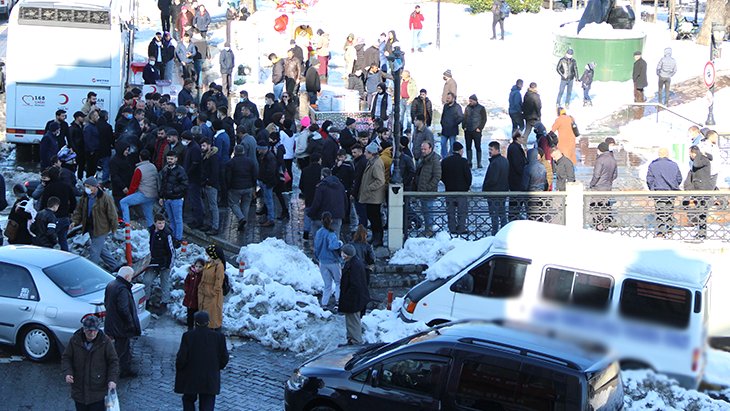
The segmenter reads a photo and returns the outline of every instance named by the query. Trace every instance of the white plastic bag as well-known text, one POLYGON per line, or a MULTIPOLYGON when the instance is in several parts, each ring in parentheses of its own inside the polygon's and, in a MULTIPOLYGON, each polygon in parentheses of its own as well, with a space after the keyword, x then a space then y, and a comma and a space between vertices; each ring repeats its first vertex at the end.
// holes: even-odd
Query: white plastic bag
POLYGON ((116 389, 113 388, 108 390, 108 394, 105 397, 105 405, 107 411, 120 411, 120 407, 116 389))

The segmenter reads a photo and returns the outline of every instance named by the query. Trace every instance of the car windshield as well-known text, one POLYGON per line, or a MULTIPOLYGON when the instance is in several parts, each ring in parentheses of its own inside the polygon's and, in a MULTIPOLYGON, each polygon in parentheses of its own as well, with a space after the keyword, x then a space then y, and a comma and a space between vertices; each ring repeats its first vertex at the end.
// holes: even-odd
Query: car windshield
POLYGON ((413 335, 389 344, 377 344, 369 347, 359 352, 352 357, 345 366, 345 369, 349 369, 358 364, 360 364, 378 356, 386 352, 394 350, 398 348, 409 344, 428 340, 435 337, 440 334, 440 332, 437 327, 429 330, 413 335))
POLYGON ((83 257, 78 257, 43 269, 43 271, 58 287, 71 297, 77 297, 89 294, 104 289, 109 282, 113 279, 113 276, 83 257))

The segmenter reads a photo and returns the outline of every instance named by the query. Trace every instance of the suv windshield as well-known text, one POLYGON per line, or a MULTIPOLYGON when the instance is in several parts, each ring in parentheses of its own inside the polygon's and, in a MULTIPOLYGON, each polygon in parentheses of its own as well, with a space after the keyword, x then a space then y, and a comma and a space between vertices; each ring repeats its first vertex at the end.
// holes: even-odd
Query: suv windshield
POLYGON ((85 258, 79 257, 42 269, 43 271, 56 285, 68 295, 72 297, 77 297, 89 294, 104 289, 106 286, 114 277, 102 269, 85 258))
POLYGON ((375 345, 359 352, 352 357, 345 366, 345 369, 349 369, 358 364, 365 362, 386 352, 391 351, 406 345, 431 339, 440 334, 437 328, 434 328, 405 338, 389 344, 379 345, 375 345))

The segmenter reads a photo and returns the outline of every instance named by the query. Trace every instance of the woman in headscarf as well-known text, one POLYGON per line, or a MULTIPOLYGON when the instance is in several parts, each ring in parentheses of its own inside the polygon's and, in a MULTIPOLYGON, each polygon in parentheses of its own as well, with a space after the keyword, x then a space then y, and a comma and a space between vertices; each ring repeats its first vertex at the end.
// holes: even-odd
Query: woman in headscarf
POLYGON ((198 311, 208 311, 210 317, 209 328, 217 330, 221 328, 222 324, 223 292, 223 285, 225 277, 225 259, 223 249, 218 245, 210 245, 206 248, 206 252, 210 260, 205 266, 200 281, 198 289, 198 311))

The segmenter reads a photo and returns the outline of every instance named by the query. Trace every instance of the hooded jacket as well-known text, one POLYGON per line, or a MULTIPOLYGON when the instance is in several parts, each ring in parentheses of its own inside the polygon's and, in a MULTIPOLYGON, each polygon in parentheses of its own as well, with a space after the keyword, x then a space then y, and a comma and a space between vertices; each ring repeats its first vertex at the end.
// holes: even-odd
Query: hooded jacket
POLYGON ((201 166, 201 185, 211 187, 217 189, 219 188, 219 183, 220 165, 217 147, 213 146, 203 155, 201 166))
POLYGON ((665 48, 664 55, 660 60, 657 66, 656 71, 657 76, 661 78, 669 78, 673 77, 677 70, 677 65, 676 61, 672 56, 672 48, 665 48))
POLYGON ((340 297, 338 303, 338 311, 344 313, 357 313, 365 309, 370 300, 367 279, 366 268, 363 262, 356 254, 344 263, 340 285, 340 297))
POLYGON ((711 162, 704 154, 698 153, 692 163, 691 170, 690 170, 684 183, 685 190, 713 190, 714 188, 713 182, 711 176, 711 162))
POLYGON ((523 190, 528 191, 546 191, 548 186, 547 177, 547 171, 545 167, 538 158, 538 150, 534 148, 528 150, 527 155, 527 160, 528 162, 523 171, 523 180, 522 182, 523 190))
POLYGON ((338 234, 322 226, 315 234, 314 243, 314 254, 316 259, 322 264, 339 264, 341 261, 340 250, 343 244, 338 238, 338 234))
POLYGON ((509 101, 508 114, 521 114, 523 110, 523 104, 522 100, 521 89, 517 85, 513 85, 509 95, 509 101))
POLYGON ((328 176, 320 181, 315 188, 314 198, 312 204, 309 208, 308 215, 312 220, 320 220, 323 212, 330 212, 333 219, 342 219, 345 217, 347 201, 347 194, 344 186, 336 176, 328 176))
POLYGON ((109 163, 112 193, 114 197, 122 197, 126 194, 122 190, 129 187, 134 171, 134 166, 131 162, 128 157, 123 154, 125 150, 129 147, 129 144, 125 142, 117 142, 115 146, 115 155, 111 158, 109 163))
POLYGON ((570 58, 563 56, 558 62, 556 68, 557 73, 560 75, 562 81, 571 81, 575 80, 578 76, 578 72, 576 60, 570 56, 570 58))

